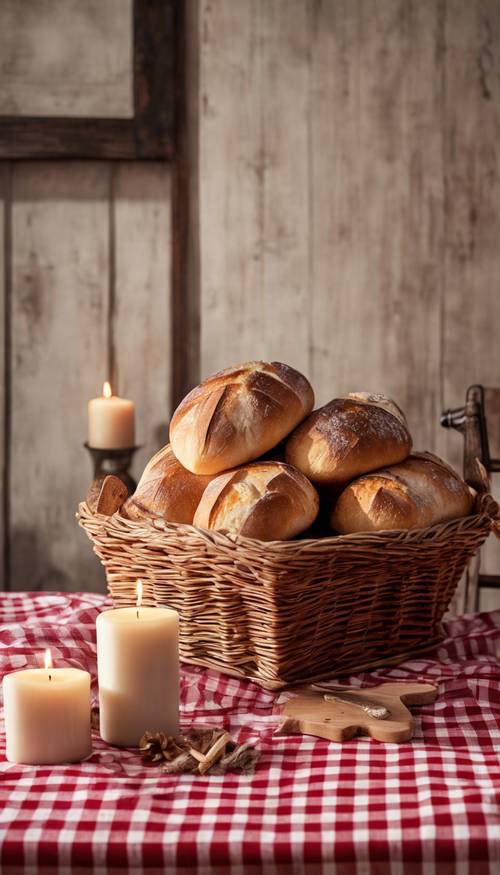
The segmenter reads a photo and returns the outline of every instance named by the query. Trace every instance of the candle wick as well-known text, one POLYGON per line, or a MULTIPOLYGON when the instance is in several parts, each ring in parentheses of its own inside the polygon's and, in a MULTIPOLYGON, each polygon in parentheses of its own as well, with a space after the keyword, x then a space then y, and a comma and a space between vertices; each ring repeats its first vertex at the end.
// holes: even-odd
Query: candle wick
POLYGON ((137 619, 139 619, 139 609, 138 607, 136 613, 137 619))
POLYGON ((49 680, 50 682, 51 680, 51 676, 50 672, 48 676, 49 680))

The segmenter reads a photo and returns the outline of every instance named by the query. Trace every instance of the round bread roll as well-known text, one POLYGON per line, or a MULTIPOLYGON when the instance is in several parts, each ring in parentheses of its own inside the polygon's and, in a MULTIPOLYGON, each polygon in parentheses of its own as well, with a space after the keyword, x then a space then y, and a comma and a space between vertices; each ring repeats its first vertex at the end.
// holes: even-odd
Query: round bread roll
POLYGON ((170 438, 173 451, 184 467, 196 474, 216 474, 255 459, 279 443, 311 410, 314 404, 314 393, 307 379, 294 369, 282 363, 250 362, 221 371, 210 377, 189 393, 174 412, 170 427, 170 438))
POLYGON ((382 394, 363 392, 356 393, 349 393, 346 398, 357 400, 366 403, 372 404, 386 410, 391 413, 402 422, 405 427, 407 427, 406 417, 400 407, 392 400, 382 394))
POLYGON ((356 532, 419 528, 467 515, 472 510, 473 494, 467 485, 454 470, 439 458, 429 453, 415 453, 401 463, 363 476, 348 485, 339 496, 330 518, 332 528, 343 534, 356 532))
POLYGON ((319 497, 313 486, 301 473, 290 466, 279 462, 257 462, 241 468, 223 473, 211 481, 204 492, 194 518, 194 525, 202 528, 225 531, 265 541, 290 539, 309 527, 316 517, 319 509, 319 497))
POLYGON ((134 495, 127 499, 121 510, 122 515, 131 520, 139 520, 151 518, 159 518, 172 522, 192 524, 195 511, 206 487, 212 478, 205 476, 197 476, 186 470, 176 458, 169 443, 153 456, 145 468, 134 495))
POLYGON ((300 470, 315 483, 325 485, 342 485, 361 474, 404 460, 411 450, 412 442, 403 414, 393 402, 383 396, 375 396, 359 393, 355 395, 335 399, 311 414, 294 432, 286 442, 286 461, 300 470))

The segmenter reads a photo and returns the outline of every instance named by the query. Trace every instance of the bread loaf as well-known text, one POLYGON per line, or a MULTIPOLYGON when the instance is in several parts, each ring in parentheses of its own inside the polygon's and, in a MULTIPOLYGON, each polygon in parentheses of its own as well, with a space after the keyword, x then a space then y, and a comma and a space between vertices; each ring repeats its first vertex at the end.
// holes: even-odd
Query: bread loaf
POLYGON ((409 455, 412 443, 404 416, 397 406, 383 396, 370 396, 361 393, 333 400, 323 407, 313 412, 294 432, 286 442, 286 461, 300 470, 315 483, 327 485, 342 485, 363 473, 401 461, 409 455))
POLYGON ((220 530, 266 541, 290 539, 310 526, 318 513, 319 499, 316 491, 304 475, 290 466, 279 462, 257 462, 241 468, 223 473, 211 481, 204 492, 194 518, 194 525, 207 529, 220 530))
POLYGON ((314 402, 313 391, 307 379, 294 369, 282 363, 250 362, 221 371, 207 379, 188 394, 175 411, 170 428, 170 438, 173 451, 184 467, 196 474, 215 474, 255 459, 279 443, 312 409, 314 402))
POLYGON ((395 401, 381 394, 364 392, 348 393, 346 398, 355 400, 377 406, 391 413, 402 422, 405 427, 407 427, 407 423, 406 418, 401 408, 397 405, 395 401))
POLYGON ((467 515, 472 507, 473 495, 470 489, 455 471, 439 458, 428 453, 413 454, 403 462, 363 476, 349 484, 341 493, 331 515, 332 529, 344 534, 356 532, 419 528, 467 515))
POLYGON ((169 443, 151 458, 145 469, 134 494, 125 503, 122 509, 122 514, 129 519, 138 520, 153 518, 160 518, 167 521, 191 524, 197 507, 203 493, 211 478, 195 475, 185 469, 176 458, 169 443))

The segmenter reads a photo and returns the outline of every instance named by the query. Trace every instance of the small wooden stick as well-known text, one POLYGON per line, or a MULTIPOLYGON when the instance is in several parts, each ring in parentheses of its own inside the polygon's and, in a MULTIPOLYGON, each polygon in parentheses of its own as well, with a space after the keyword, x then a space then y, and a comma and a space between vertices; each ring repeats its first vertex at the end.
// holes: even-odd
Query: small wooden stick
POLYGON ((225 732, 222 736, 220 736, 208 751, 205 756, 205 762, 199 762, 198 771, 200 774, 204 774, 217 760, 221 758, 225 750, 226 744, 232 739, 229 733, 225 732))
POLYGON ((206 760, 206 755, 201 753, 201 752, 193 748, 189 748, 188 751, 189 755, 190 755, 200 763, 204 763, 206 760))

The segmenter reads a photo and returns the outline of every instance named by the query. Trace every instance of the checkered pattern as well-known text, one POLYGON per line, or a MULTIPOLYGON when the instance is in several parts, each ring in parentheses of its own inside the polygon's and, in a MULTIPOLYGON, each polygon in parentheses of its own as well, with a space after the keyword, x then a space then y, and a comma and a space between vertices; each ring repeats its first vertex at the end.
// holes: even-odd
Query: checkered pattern
MULTIPOLYGON (((106 746, 95 733, 93 755, 83 764, 53 767, 32 767, 9 764, 4 759, 4 735, 0 740, 0 860, 2 873, 134 872, 219 873, 331 873, 335 875, 468 875, 497 875, 500 870, 500 766, 494 749, 500 742, 500 667, 494 655, 499 650, 500 612, 456 618, 447 624, 448 638, 434 657, 350 678, 352 686, 371 685, 386 680, 429 681, 440 685, 436 704, 419 709, 415 740, 398 746, 360 739, 340 745, 308 737, 273 737, 278 711, 278 698, 254 685, 184 665, 182 675, 182 718, 185 725, 224 725, 236 739, 253 739, 263 754, 255 776, 196 777, 163 775, 153 766, 144 766, 136 753, 106 746)), ((0 631, 1 673, 41 664, 44 649, 50 645, 56 663, 88 668, 96 682, 95 618, 105 603, 101 595, 23 594, 3 595, 0 631)))

